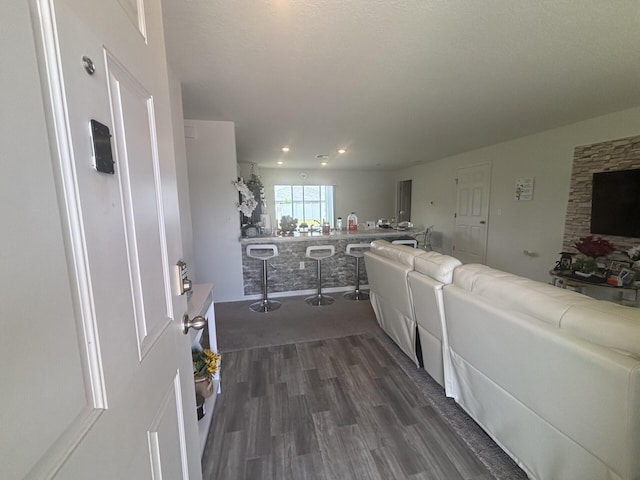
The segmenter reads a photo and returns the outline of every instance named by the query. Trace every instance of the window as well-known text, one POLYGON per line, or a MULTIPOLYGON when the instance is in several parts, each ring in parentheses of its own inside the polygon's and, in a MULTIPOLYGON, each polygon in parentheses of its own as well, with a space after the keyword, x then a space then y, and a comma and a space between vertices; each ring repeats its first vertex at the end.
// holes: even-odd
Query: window
POLYGON ((316 224, 320 224, 324 220, 328 221, 330 225, 334 225, 334 187, 330 185, 274 185, 276 218, 278 223, 283 216, 288 215, 298 219, 299 223, 305 222, 310 226, 316 224))

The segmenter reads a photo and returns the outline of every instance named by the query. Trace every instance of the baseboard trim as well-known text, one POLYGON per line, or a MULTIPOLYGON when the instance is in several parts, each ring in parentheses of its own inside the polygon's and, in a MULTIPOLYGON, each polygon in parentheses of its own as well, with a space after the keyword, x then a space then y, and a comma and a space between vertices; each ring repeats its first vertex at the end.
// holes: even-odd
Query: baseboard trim
MULTIPOLYGON (((306 289, 308 290, 303 290, 280 292, 269 292, 269 298, 281 298, 310 295, 317 293, 317 289, 306 289)), ((338 293, 354 291, 355 287, 353 286, 348 286, 344 287, 330 287, 321 289, 323 293, 338 293)), ((245 295, 242 299, 235 300, 239 301, 258 300, 262 299, 262 294, 254 294, 250 295, 245 295)), ((368 290, 370 286, 366 285, 361 285, 360 290, 368 290)))

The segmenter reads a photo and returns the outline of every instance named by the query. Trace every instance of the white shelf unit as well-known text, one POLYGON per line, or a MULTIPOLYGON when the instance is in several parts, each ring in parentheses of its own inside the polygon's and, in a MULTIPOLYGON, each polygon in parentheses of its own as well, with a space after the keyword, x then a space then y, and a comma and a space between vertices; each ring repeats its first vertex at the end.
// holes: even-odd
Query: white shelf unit
MULTIPOLYGON (((212 296, 213 286, 208 284, 206 285, 195 285, 189 303, 189 313, 190 319, 198 315, 202 315, 207 319, 210 349, 215 352, 218 352, 215 320, 215 311, 212 296)), ((207 437, 213 418, 214 408, 217 396, 220 392, 220 369, 213 377, 214 385, 214 394, 205 400, 204 408, 205 414, 198 422, 201 456, 203 453, 207 437)), ((193 346, 200 346, 204 329, 194 332, 191 340, 193 346)))

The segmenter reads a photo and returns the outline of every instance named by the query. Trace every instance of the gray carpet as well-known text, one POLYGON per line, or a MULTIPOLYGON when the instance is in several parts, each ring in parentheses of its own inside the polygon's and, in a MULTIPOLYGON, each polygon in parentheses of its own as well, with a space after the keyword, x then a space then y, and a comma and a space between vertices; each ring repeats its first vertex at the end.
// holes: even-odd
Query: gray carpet
POLYGON ((265 314, 250 311, 248 305, 254 302, 215 303, 215 311, 219 351, 224 352, 342 337, 364 333, 376 335, 384 346, 445 422, 451 426, 497 480, 512 480, 527 479, 526 475, 452 399, 446 397, 442 388, 424 370, 416 368, 412 362, 378 326, 369 301, 350 301, 343 298, 341 294, 332 294, 336 301, 332 306, 314 307, 304 304, 304 297, 281 298, 282 307, 276 311, 265 314))
POLYGON ((305 304, 304 297, 288 297, 277 299, 283 303, 278 310, 266 313, 257 313, 250 310, 249 305, 255 301, 223 303, 215 303, 216 328, 218 335, 218 347, 221 352, 280 345, 347 336, 364 333, 372 333, 377 336, 381 331, 376 322, 370 302, 346 300, 340 292, 330 295, 335 299, 335 303, 329 306, 316 307, 305 304))

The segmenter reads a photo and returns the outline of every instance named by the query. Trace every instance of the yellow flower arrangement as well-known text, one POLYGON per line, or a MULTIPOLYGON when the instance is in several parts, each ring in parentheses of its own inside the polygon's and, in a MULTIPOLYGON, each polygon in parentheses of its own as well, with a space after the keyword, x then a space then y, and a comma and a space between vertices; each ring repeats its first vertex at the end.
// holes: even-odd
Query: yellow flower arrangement
POLYGON ((192 356, 194 372, 194 376, 198 376, 213 375, 218 372, 219 367, 219 363, 221 359, 220 355, 208 349, 199 350, 194 348, 192 351, 192 356))

